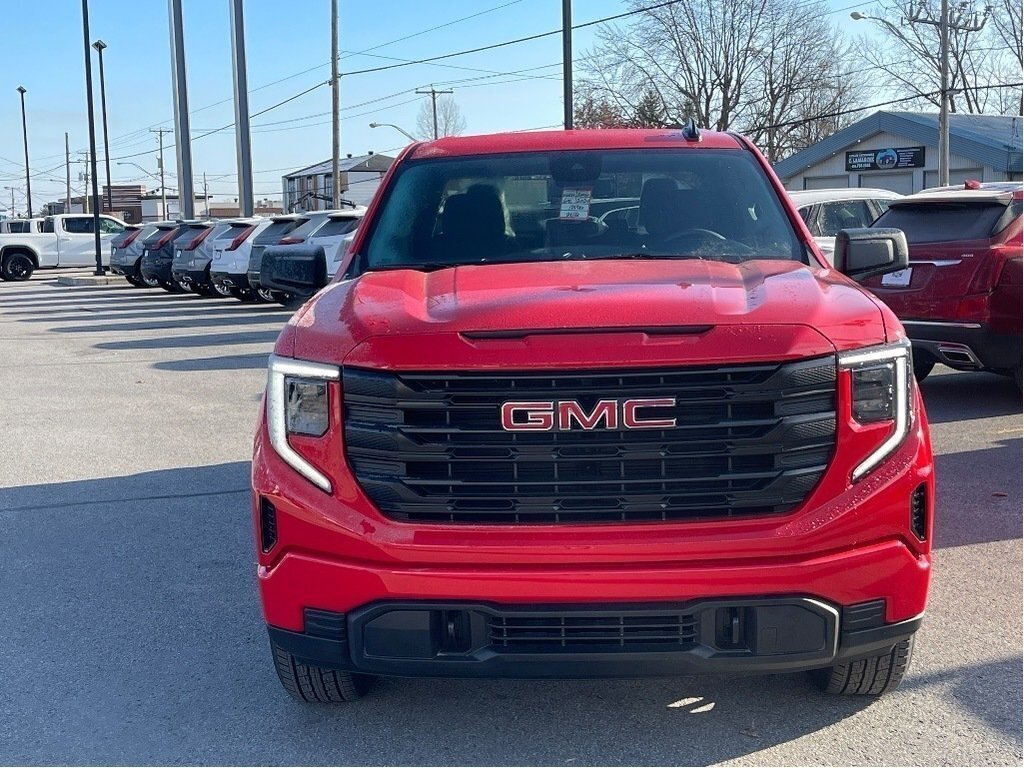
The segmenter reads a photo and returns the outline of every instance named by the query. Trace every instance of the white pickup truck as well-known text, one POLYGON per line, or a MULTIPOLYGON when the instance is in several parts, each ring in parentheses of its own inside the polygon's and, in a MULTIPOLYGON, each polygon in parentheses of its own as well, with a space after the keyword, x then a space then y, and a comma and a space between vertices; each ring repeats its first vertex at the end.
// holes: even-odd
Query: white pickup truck
MULTIPOLYGON (((7 281, 19 281, 28 280, 36 269, 88 266, 95 265, 94 218, 92 214, 65 214, 47 217, 43 220, 41 233, 0 234, 0 279, 7 281)), ((115 235, 124 231, 125 223, 110 216, 101 215, 99 219, 102 264, 109 263, 109 242, 115 235)))

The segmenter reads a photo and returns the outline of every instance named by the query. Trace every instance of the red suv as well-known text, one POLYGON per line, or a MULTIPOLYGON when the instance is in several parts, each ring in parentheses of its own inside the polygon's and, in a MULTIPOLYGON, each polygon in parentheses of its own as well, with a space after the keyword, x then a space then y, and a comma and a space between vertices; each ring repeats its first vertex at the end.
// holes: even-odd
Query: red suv
POLYGON ((958 370, 986 370, 1013 376, 1021 387, 1022 359, 1022 191, 1024 187, 1020 182, 981 183, 968 180, 964 186, 933 189, 891 201, 889 210, 874 223, 874 227, 894 227, 903 230, 911 250, 908 269, 864 281, 900 317, 913 343, 915 376, 921 381, 938 361, 958 370))
MULTIPOLYGON (((811 671, 824 690, 877 695, 898 685, 906 670, 927 599, 934 495, 932 455, 925 415, 910 368, 910 346, 894 313, 851 279, 907 267, 906 241, 898 231, 862 229, 841 232, 831 269, 763 156, 741 135, 697 131, 688 129, 569 131, 449 138, 411 145, 391 167, 335 280, 294 315, 277 340, 256 440, 252 475, 259 586, 277 673, 288 692, 305 701, 342 702, 361 696, 373 675, 537 678, 811 671)), ((267 264, 261 281, 317 288, 316 258, 267 264)))

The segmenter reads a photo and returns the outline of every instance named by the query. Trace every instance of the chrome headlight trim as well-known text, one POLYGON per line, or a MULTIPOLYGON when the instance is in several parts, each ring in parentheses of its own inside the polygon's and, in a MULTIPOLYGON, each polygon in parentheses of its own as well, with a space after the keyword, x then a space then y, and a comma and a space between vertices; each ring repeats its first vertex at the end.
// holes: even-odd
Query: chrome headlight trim
POLYGON ((300 474, 326 493, 332 493, 332 483, 326 476, 295 451, 288 443, 285 410, 285 377, 292 376, 324 381, 340 380, 340 369, 334 366, 271 355, 269 358, 266 403, 268 430, 272 447, 281 458, 300 474))
POLYGON ((911 346, 907 339, 892 344, 847 352, 838 354, 839 368, 852 369, 880 362, 893 361, 895 370, 895 399, 896 411, 892 433, 873 452, 854 468, 851 476, 852 482, 857 482, 875 468, 894 451, 906 439, 912 425, 910 364, 911 346))

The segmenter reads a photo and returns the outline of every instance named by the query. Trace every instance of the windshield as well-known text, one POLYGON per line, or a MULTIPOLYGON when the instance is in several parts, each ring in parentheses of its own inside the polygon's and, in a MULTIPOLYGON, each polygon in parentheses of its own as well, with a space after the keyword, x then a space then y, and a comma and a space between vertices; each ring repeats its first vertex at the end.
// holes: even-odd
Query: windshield
POLYGON ((735 150, 664 149, 529 153, 417 161, 406 164, 390 187, 383 209, 362 249, 361 266, 368 269, 437 268, 462 264, 604 258, 696 258, 737 262, 755 259, 802 260, 805 252, 770 182, 750 152, 735 150))

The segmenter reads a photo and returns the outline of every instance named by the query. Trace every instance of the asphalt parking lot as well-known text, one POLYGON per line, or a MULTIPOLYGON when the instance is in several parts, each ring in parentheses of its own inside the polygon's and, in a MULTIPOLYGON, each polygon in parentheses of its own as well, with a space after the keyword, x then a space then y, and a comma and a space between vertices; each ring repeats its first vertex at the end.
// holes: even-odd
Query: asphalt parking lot
POLYGON ((360 703, 337 708, 302 705, 288 698, 274 675, 256 595, 248 500, 249 456, 267 354, 288 314, 279 308, 135 289, 128 286, 58 287, 51 272, 23 284, 0 283, 0 554, 0 761, 4 764, 374 764, 653 765, 731 763, 749 765, 855 764, 1020 765, 1022 713, 1021 398, 1010 379, 938 369, 923 385, 937 458, 939 499, 933 592, 910 674, 900 690, 880 700, 828 697, 813 690, 802 676, 552 682, 384 680, 360 703))

